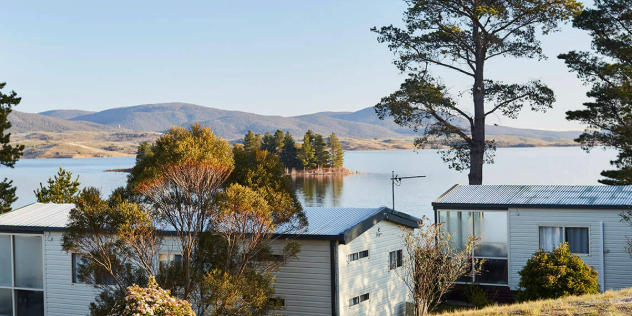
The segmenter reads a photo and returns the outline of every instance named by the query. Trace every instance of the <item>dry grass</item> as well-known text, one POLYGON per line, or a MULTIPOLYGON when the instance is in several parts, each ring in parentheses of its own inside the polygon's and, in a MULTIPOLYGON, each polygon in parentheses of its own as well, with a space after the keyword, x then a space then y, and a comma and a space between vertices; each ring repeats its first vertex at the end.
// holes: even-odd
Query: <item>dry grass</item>
POLYGON ((566 316, 567 315, 606 315, 610 316, 623 315, 632 315, 632 288, 616 291, 607 291, 601 294, 578 296, 574 296, 553 300, 543 300, 517 304, 498 306, 494 306, 478 310, 457 311, 445 312, 438 315, 470 316, 495 316, 526 315, 530 316, 541 315, 566 316))

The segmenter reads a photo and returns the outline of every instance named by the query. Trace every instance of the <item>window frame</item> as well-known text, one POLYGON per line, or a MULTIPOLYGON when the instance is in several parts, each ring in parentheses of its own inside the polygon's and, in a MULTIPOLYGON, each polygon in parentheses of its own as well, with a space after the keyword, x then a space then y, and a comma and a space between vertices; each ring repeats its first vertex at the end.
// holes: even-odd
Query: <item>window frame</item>
POLYGON ((367 292, 362 294, 356 295, 347 300, 348 304, 348 308, 353 308, 351 307, 357 306, 364 302, 369 301, 370 301, 370 292, 367 292))
POLYGON ((274 309, 277 310, 285 310, 287 306, 287 299, 284 297, 272 297, 268 300, 277 300, 282 302, 281 307, 280 309, 274 309))
MULTIPOLYGON (((462 209, 439 209, 435 210, 435 219, 437 223, 447 223, 441 221, 441 214, 447 215, 448 212, 463 213, 465 212, 470 213, 496 213, 498 212, 506 214, 507 238, 507 257, 476 256, 474 254, 474 249, 470 256, 472 265, 476 264, 475 260, 480 259, 503 260, 507 261, 507 283, 481 283, 476 281, 476 275, 472 271, 469 275, 472 281, 456 281, 455 284, 478 284, 486 286, 499 286, 506 287, 510 285, 511 281, 511 277, 510 270, 512 261, 511 257, 510 230, 510 209, 469 209, 466 208, 462 209)), ((470 229, 474 232, 474 220, 472 220, 470 229)))
POLYGON ((567 243, 566 236, 566 228, 584 228, 588 229, 588 253, 571 253, 578 256, 583 257, 591 257, 592 255, 591 237, 592 232, 590 224, 573 224, 563 225, 557 224, 546 223, 542 224, 538 224, 537 232, 538 236, 538 250, 543 249, 540 248, 541 242, 540 227, 558 228, 562 228, 562 235, 563 239, 562 243, 567 243))
POLYGON ((347 254, 347 263, 350 264, 350 263, 358 261, 362 259, 369 259, 370 257, 370 253, 369 249, 365 249, 365 250, 358 251, 351 253, 347 254), (362 253, 365 253, 366 251, 366 256, 361 256, 362 253))
POLYGON ((16 291, 23 291, 40 292, 42 293, 43 315, 46 315, 47 300, 46 293, 46 270, 45 247, 47 238, 50 238, 50 233, 46 234, 34 233, 16 233, 0 232, 0 235, 5 236, 9 236, 10 238, 11 286, 0 286, 0 289, 11 290, 12 309, 13 315, 17 315, 16 291), (42 275, 42 288, 40 289, 35 288, 17 287, 16 285, 15 270, 15 236, 19 236, 40 237, 41 241, 42 275))
POLYGON ((388 255, 389 259, 388 268, 389 266, 389 272, 403 266, 403 249, 396 249, 398 250, 389 251, 388 255), (391 254, 395 253, 394 258, 394 265, 391 261, 391 254))

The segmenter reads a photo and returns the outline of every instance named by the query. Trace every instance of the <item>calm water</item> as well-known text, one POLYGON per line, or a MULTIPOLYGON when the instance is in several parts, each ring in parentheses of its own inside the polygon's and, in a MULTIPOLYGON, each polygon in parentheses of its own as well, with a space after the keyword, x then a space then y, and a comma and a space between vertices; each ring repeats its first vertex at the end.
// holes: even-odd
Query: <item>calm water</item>
MULTIPOLYGON (((392 171, 401 176, 425 175, 426 178, 403 180, 402 184, 395 188, 396 209, 417 216, 432 215, 431 201, 455 184, 467 184, 467 173, 461 173, 448 169, 433 149, 419 151, 396 151, 350 152, 345 154, 345 167, 361 173, 343 177, 323 178, 315 177, 294 179, 299 196, 305 206, 351 207, 364 207, 391 206, 392 202, 390 177, 392 171)), ((596 184, 601 170, 610 168, 608 161, 615 157, 616 151, 593 150, 589 155, 577 147, 550 147, 546 148, 498 148, 495 165, 485 165, 484 184, 596 184)), ((81 185, 91 185, 100 188, 104 194, 108 194, 115 188, 125 183, 126 174, 105 172, 102 170, 132 167, 134 163, 134 158, 91 158, 89 159, 64 159, 20 160, 14 169, 0 168, 0 178, 6 177, 14 181, 19 199, 13 207, 18 207, 35 202, 34 190, 56 172, 60 166, 80 176, 81 185)))

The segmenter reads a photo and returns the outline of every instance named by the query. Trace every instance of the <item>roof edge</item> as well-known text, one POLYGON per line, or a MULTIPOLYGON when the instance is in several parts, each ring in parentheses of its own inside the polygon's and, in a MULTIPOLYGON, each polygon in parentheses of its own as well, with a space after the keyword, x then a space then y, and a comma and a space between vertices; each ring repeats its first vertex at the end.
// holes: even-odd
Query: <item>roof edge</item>
POLYGON ((442 194, 432 202, 433 205, 442 199, 447 195, 460 186, 460 184, 456 184, 454 185, 442 194))
POLYGON ((393 210, 382 205, 375 214, 366 219, 344 232, 341 236, 343 236, 344 243, 348 243, 350 242, 371 228, 383 220, 388 220, 412 228, 418 228, 418 223, 420 219, 405 213, 393 210))
POLYGON ((592 209, 615 210, 627 210, 632 209, 632 205, 577 205, 567 204, 563 205, 553 204, 499 204, 481 203, 477 204, 473 203, 441 203, 433 202, 432 205, 434 210, 445 209, 479 210, 483 209, 498 210, 507 210, 510 208, 533 209, 543 208, 546 209, 592 209))

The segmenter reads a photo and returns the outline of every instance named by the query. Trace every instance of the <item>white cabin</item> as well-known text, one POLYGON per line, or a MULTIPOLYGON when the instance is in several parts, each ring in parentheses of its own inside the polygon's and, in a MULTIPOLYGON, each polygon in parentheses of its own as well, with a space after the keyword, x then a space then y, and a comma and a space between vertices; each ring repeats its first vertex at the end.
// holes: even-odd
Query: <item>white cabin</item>
POLYGON ((632 208, 632 186, 578 186, 548 185, 456 185, 433 202, 436 222, 444 222, 446 230, 457 234, 457 240, 461 240, 471 234, 480 238, 474 257, 487 259, 483 274, 470 276, 466 281, 474 281, 483 285, 507 287, 513 291, 518 290, 519 274, 529 258, 539 249, 551 250, 559 243, 567 242, 572 253, 579 255, 584 262, 596 269, 602 290, 618 289, 632 287, 632 258, 626 249, 627 243, 626 236, 632 236, 632 227, 621 220, 620 213, 632 208))
MULTIPOLYGON (((418 219, 385 207, 377 208, 304 208, 309 224, 307 231, 297 235, 284 235, 278 237, 298 239, 302 246, 298 258, 283 266, 277 276, 275 287, 275 297, 282 300, 285 306, 280 312, 284 315, 404 315, 407 298, 407 288, 397 272, 401 265, 403 229, 416 228, 418 219)), ((90 286, 77 283, 74 266, 75 255, 64 252, 61 247, 61 240, 72 204, 42 204, 36 203, 0 216, 0 316, 28 315, 33 316, 84 316, 89 314, 89 305, 98 293, 90 286)), ((160 252, 160 259, 173 260, 170 256, 178 256, 177 250, 167 240, 160 252)), ((280 243, 272 247, 283 247, 280 243)))

